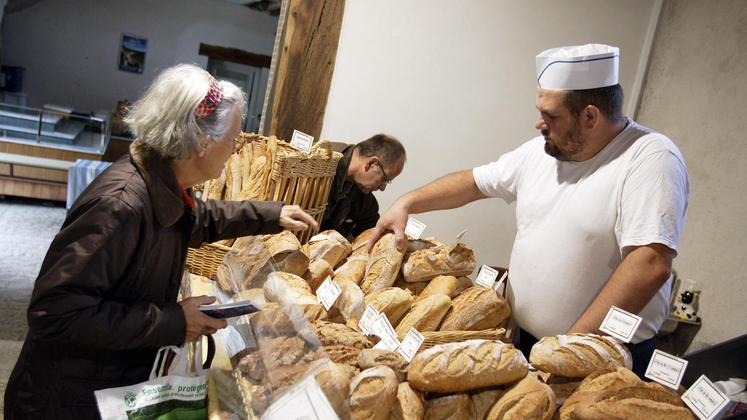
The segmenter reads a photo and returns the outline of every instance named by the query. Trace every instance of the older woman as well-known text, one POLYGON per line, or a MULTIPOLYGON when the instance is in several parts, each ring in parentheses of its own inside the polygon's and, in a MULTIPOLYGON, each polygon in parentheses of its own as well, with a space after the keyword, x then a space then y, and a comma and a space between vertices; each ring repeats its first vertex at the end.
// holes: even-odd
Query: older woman
POLYGON ((211 296, 176 300, 188 247, 231 237, 278 232, 283 228, 302 229, 317 223, 298 207, 274 202, 245 202, 201 201, 192 198, 190 186, 218 176, 235 146, 246 103, 241 89, 226 81, 217 81, 197 66, 177 65, 162 72, 128 116, 127 122, 136 137, 129 154, 116 162, 87 188, 70 210, 60 232, 50 246, 34 288, 28 312, 29 332, 5 393, 5 415, 7 419, 98 418, 93 390, 129 385, 147 380, 158 347, 179 345, 226 326, 226 322, 203 315, 197 307, 215 301, 211 296))

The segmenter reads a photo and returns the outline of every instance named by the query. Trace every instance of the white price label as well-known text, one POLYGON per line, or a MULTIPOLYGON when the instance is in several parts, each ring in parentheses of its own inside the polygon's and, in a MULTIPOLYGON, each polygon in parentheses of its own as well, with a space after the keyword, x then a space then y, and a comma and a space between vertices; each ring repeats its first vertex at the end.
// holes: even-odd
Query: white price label
POLYGON ((290 146, 297 150, 309 154, 314 141, 314 137, 310 135, 294 129, 290 145, 290 146))
POLYGON ((399 347, 400 343, 396 335, 396 333, 390 322, 384 313, 380 313, 372 325, 372 332, 382 340, 374 347, 383 348, 390 351, 394 351, 399 347))
POLYGON ((484 264, 481 268, 479 273, 474 283, 491 289, 498 275, 498 271, 484 264))
POLYGON ((412 217, 409 217, 405 229, 405 234, 413 239, 419 239, 426 227, 425 224, 412 217))
POLYGON ((313 376, 308 376, 290 388, 278 399, 270 406, 261 418, 263 420, 314 420, 339 419, 326 396, 315 380, 313 376))
POLYGON ((230 325, 227 328, 220 330, 215 334, 219 336, 224 335, 226 353, 230 359, 240 352, 247 348, 247 346, 243 338, 236 328, 230 325))
POLYGON ((701 375, 691 387, 682 395, 682 399, 689 408, 702 420, 710 420, 716 418, 729 403, 729 399, 717 388, 713 384, 705 375, 701 375))
POLYGON ((358 325, 361 330, 367 335, 372 335, 373 333, 372 329, 373 323, 379 314, 378 310, 373 306, 369 304, 362 315, 358 325))
POLYGON ((333 282, 329 275, 321 284, 316 291, 316 295, 319 300, 328 312, 341 293, 341 290, 337 284, 333 282))
POLYGON ((411 328, 403 339, 398 349, 397 350, 399 354, 409 362, 411 361, 426 338, 414 328, 411 328))
POLYGON ((631 341, 641 322, 642 318, 636 315, 623 310, 614 306, 612 306, 603 321, 599 329, 604 332, 626 343, 631 341))
POLYGON ((677 390, 684 375, 688 361, 674 356, 656 349, 652 356, 644 376, 651 379, 675 390, 677 390))

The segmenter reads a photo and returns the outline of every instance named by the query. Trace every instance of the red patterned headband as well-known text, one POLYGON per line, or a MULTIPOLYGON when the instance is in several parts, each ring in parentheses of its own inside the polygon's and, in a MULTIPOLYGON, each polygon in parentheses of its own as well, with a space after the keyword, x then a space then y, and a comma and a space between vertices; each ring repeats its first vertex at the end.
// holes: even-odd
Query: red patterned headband
POLYGON ((211 76, 210 79, 210 85, 207 93, 205 97, 198 105, 195 111, 195 118, 204 118, 212 114, 219 105, 223 98, 223 93, 221 88, 217 81, 211 76))

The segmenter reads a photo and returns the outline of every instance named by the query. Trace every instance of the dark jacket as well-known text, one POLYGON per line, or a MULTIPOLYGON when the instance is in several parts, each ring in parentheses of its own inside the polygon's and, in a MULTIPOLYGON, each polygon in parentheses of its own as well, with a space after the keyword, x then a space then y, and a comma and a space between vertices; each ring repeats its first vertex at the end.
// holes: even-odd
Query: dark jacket
POLYGON ((355 182, 346 180, 347 173, 353 153, 354 145, 346 147, 343 151, 343 157, 338 163, 336 173, 331 187, 327 205, 321 226, 321 230, 334 229, 346 237, 350 235, 356 236, 366 230, 375 226, 379 218, 379 209, 377 201, 373 194, 363 192, 355 182))
POLYGON ((190 209, 185 203, 190 201, 180 188, 169 162, 160 158, 150 149, 136 141, 131 149, 131 155, 121 158, 95 180, 74 204, 49 249, 34 287, 28 311, 29 331, 5 392, 5 419, 98 418, 93 390, 129 385, 147 380, 157 349, 163 346, 184 344, 186 330, 185 318, 177 299, 188 246, 197 247, 202 243, 232 237, 280 231, 278 220, 282 203, 198 201, 190 209))

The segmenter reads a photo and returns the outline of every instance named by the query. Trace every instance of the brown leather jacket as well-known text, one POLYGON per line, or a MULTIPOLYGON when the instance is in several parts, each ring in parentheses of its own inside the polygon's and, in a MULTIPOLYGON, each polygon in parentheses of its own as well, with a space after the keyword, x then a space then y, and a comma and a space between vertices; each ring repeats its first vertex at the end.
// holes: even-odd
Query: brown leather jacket
POLYGON ((186 326, 183 312, 176 300, 188 248, 230 237, 279 232, 278 218, 283 203, 249 202, 196 201, 195 208, 186 207, 171 165, 138 141, 131 148, 131 154, 120 159, 96 179, 74 204, 48 251, 35 284, 28 312, 29 331, 5 394, 5 419, 34 418, 98 418, 93 390, 128 385, 147 380, 157 348, 167 345, 181 345, 185 338, 186 326))

